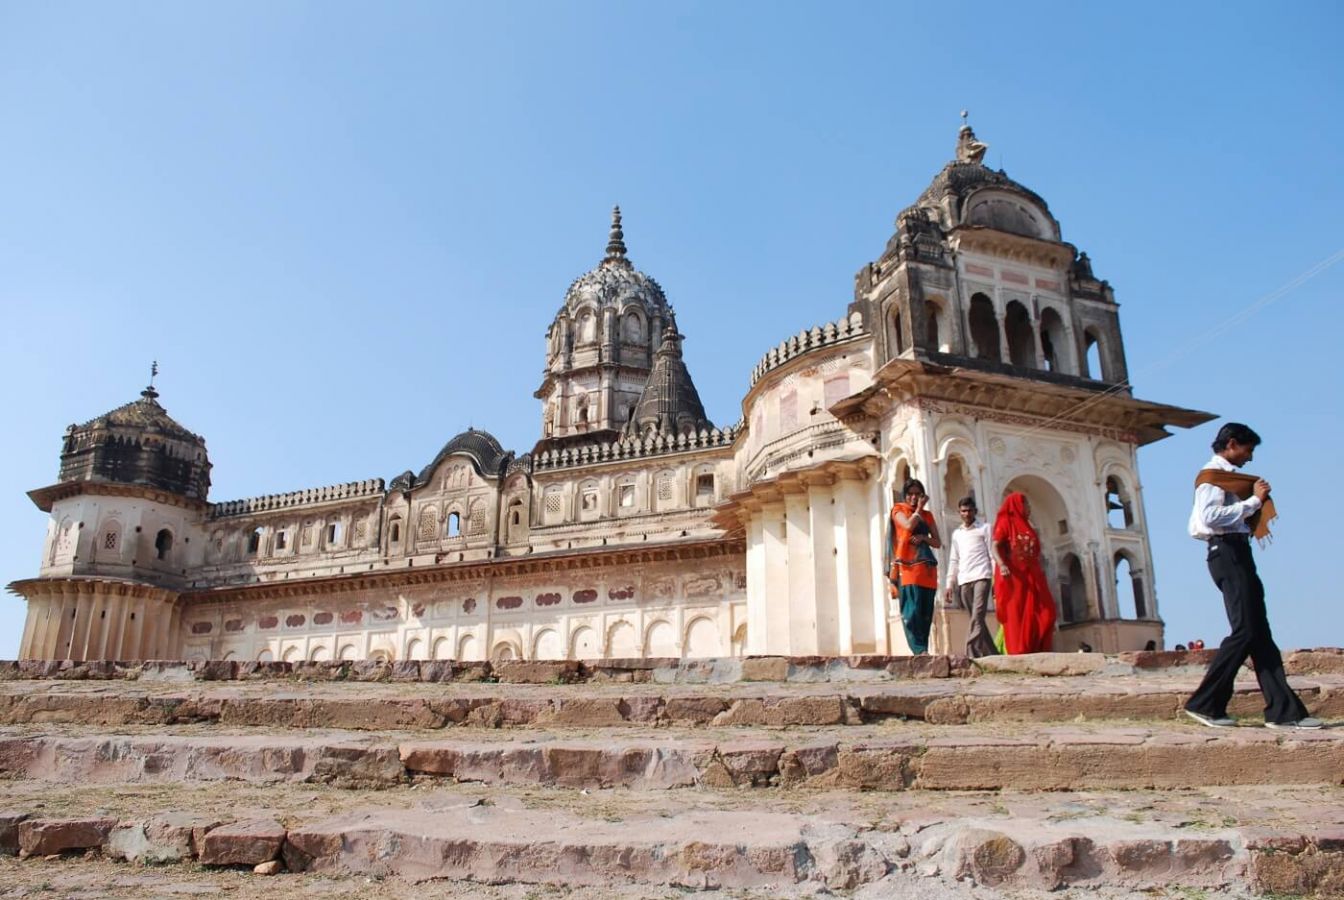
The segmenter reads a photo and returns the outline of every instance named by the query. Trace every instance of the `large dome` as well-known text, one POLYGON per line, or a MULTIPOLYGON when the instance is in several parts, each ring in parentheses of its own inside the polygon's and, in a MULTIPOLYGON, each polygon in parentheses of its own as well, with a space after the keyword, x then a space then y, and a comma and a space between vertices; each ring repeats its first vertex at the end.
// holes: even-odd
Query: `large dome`
POLYGON ((669 305, 663 290, 657 281, 635 268, 628 258, 622 229, 620 207, 613 208, 613 218, 605 258, 593 269, 575 279, 566 292, 561 312, 572 315, 583 306, 624 308, 637 301, 651 314, 656 311, 669 315, 669 305))
POLYGON ((158 401, 159 393, 151 386, 143 391, 139 399, 116 408, 81 425, 70 425, 62 445, 60 481, 94 481, 148 486, 163 489, 188 498, 205 500, 208 494, 210 469, 204 440, 172 419, 158 401))

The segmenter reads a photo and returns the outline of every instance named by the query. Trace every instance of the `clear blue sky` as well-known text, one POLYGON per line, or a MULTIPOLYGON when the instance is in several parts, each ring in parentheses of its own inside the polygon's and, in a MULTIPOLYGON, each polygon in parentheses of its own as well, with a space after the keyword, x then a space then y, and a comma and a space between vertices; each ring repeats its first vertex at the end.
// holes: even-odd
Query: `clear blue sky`
MULTIPOLYGON (((486 428, 519 451, 538 438, 543 335, 571 280, 601 258, 611 204, 622 204, 631 259, 665 286, 686 336, 685 355, 713 420, 735 422, 752 364, 784 336, 844 314, 856 270, 880 253, 896 218, 952 154, 961 107, 990 147, 987 160, 1045 196, 1065 233, 1115 286, 1137 395, 1250 421, 1267 438, 1254 467, 1272 479, 1282 514, 1277 542, 1260 556, 1276 632, 1284 646, 1344 645, 1338 552, 1343 263, 1201 344, 1208 331, 1344 246, 1342 7, 1333 2, 1292 4, 396 3, 69 4, 0 2, 0 301, 8 431, 0 453, 0 580, 35 574, 46 521, 24 492, 55 480, 62 429, 134 398, 158 358, 163 403, 180 422, 207 437, 217 500, 417 470, 466 425, 486 428)), ((1170 643, 1225 634, 1222 605, 1184 528, 1193 470, 1206 460, 1212 425, 1140 451, 1159 597, 1170 643)), ((0 596, 0 658, 16 654, 24 605, 0 596)))

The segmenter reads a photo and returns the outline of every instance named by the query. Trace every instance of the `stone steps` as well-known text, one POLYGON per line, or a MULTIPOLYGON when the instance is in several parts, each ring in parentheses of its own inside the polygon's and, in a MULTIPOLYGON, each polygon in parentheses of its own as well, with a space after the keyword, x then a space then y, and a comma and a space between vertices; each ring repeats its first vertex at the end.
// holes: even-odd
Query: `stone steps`
POLYGON ((760 729, 670 730, 654 735, 632 736, 627 729, 595 730, 578 736, 564 732, 502 732, 494 739, 344 732, 209 734, 0 734, 0 776, 79 784, 157 784, 241 781, 262 784, 281 782, 328 784, 338 787, 393 787, 424 777, 502 785, 540 785, 587 789, 667 790, 681 787, 844 789, 892 791, 1126 789, 1215 785, 1344 784, 1344 729, 1286 733, 1249 727, 1216 731, 1193 725, 1187 727, 1041 726, 983 729, 916 726, 805 729, 798 732, 760 729))
MULTIPOLYGON (((0 682, 0 725, 91 723, 112 727, 209 723, 230 727, 303 728, 325 727, 361 730, 475 728, 802 726, 857 725, 911 719, 937 724, 1135 720, 1179 720, 1182 703, 1199 681, 1199 673, 1039 678, 1010 676, 849 684, 777 684, 735 683, 719 685, 653 684, 421 684, 326 682, 305 685, 286 682, 180 684, 115 681, 68 682, 57 680, 0 682)), ((1344 717, 1344 675, 1297 676, 1290 680, 1314 715, 1329 719, 1344 717)), ((1253 677, 1241 678, 1229 710, 1239 717, 1257 720, 1263 704, 1253 677)))
MULTIPOLYGON (((931 896, 930 884, 954 888, 961 881, 1001 890, 1080 889, 1155 893, 1171 886, 1248 893, 1270 891, 1336 896, 1344 887, 1344 807, 1313 789, 1280 787, 1118 792, 895 794, 837 792, 768 798, 731 792, 669 791, 661 794, 543 789, 517 794, 477 785, 338 792, 338 802, 315 786, 282 785, 251 789, 227 784, 191 793, 103 787, 24 792, 33 783, 0 784, 1 805, 15 811, 0 815, 0 847, 17 847, 28 857, 92 850, 143 863, 197 862, 207 866, 253 866, 279 859, 290 872, 318 873, 338 878, 475 881, 626 889, 629 896, 648 896, 648 887, 725 888, 740 896, 779 896, 868 889, 872 896, 931 896)), ((267 885, 271 895, 285 892, 283 880, 267 885)))

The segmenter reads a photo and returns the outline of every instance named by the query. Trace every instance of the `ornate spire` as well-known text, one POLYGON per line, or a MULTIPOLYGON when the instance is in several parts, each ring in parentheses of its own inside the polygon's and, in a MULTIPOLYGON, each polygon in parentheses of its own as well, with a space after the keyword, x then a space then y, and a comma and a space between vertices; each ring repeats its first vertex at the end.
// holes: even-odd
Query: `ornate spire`
POLYGON ((149 400, 156 400, 159 395, 154 386, 154 380, 159 371, 156 359, 151 365, 151 374, 148 386, 141 392, 141 396, 149 400))
POLYGON ((661 345, 656 353, 653 369, 630 418, 622 429, 627 436, 647 436, 651 434, 662 434, 670 436, 714 427, 706 418, 703 405, 682 357, 681 344, 683 336, 677 332, 675 324, 669 324, 663 332, 661 345))
POLYGON ((627 250, 623 237, 620 206, 613 206, 612 221, 604 262, 610 262, 625 261, 627 250))

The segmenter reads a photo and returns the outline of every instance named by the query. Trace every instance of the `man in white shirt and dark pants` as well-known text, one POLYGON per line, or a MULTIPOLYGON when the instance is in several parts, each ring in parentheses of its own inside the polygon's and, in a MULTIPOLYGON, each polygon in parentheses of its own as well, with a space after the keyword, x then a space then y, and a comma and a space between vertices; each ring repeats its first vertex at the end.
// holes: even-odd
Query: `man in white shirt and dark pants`
POLYGON ((1212 445, 1215 454, 1197 477, 1194 504, 1189 523, 1190 536, 1208 543, 1207 563, 1212 578, 1222 593, 1232 633, 1223 641, 1201 684, 1185 704, 1185 712, 1193 719, 1211 727, 1231 727, 1237 723, 1226 713, 1237 673, 1249 654, 1265 701, 1265 726, 1272 728, 1321 728, 1321 720, 1310 717, 1303 703, 1288 684, 1280 651, 1273 639, 1267 617, 1264 588, 1256 570, 1250 543, 1251 532, 1271 492, 1268 481, 1237 475, 1235 471, 1251 461, 1261 438, 1245 424, 1227 423, 1220 429, 1212 445), (1240 493, 1229 488, 1241 484, 1240 493))
POLYGON ((985 622, 993 577, 990 528, 988 523, 976 523, 977 510, 974 498, 968 497, 959 501, 958 508, 961 524, 951 533, 951 548, 945 592, 947 606, 965 608, 970 614, 970 623, 967 637, 966 652, 968 657, 975 658, 996 654, 997 650, 985 622))

